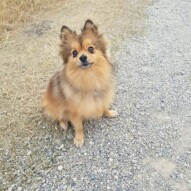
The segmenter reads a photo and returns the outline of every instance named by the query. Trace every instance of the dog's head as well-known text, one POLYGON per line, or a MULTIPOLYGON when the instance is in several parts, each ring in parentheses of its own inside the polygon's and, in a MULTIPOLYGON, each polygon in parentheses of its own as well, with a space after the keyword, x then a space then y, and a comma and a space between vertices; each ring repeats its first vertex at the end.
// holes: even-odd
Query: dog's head
POLYGON ((106 52, 106 44, 102 35, 98 32, 98 28, 97 27, 92 21, 88 19, 85 23, 80 35, 77 35, 75 31, 73 31, 69 28, 66 26, 62 26, 61 31, 60 38, 62 43, 61 44, 61 49, 60 54, 63 58, 64 64, 72 65, 72 67, 77 67, 84 70, 97 65, 98 64, 100 64, 101 60, 106 59, 107 59, 106 52))

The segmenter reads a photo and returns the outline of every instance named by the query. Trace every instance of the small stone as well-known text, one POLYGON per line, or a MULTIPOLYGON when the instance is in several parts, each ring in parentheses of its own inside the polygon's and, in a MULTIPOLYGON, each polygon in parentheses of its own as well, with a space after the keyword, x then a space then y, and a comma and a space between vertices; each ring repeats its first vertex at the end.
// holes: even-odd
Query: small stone
POLYGON ((59 148, 58 146, 58 150, 60 150, 64 148, 64 145, 62 143, 59 148))
POLYGON ((65 186, 66 185, 62 184, 59 186, 59 190, 65 190, 65 186))
POLYGON ((22 187, 18 187, 17 189, 18 191, 22 191, 22 187))
POLYGON ((132 159, 132 163, 135 163, 133 164, 137 163, 137 160, 134 159, 133 161, 132 159))
POLYGON ((117 181, 118 177, 116 174, 114 177, 117 181))
POLYGON ((31 180, 29 179, 25 182, 28 184, 32 183, 31 182, 31 180))
POLYGON ((31 155, 31 153, 33 152, 29 151, 27 152, 27 156, 31 155))
POLYGON ((110 186, 107 186, 107 190, 110 190, 110 186))
POLYGON ((88 143, 91 145, 95 144, 91 141, 88 143))
POLYGON ((63 166, 61 165, 60 166, 59 164, 58 169, 60 172, 63 168, 63 166))
POLYGON ((112 162, 114 160, 111 158, 109 158, 109 161, 112 162))
POLYGON ((72 191, 72 188, 70 187, 68 187, 66 191, 72 191))
POLYGON ((179 175, 182 180, 184 177, 183 173, 179 173, 181 174, 179 175))

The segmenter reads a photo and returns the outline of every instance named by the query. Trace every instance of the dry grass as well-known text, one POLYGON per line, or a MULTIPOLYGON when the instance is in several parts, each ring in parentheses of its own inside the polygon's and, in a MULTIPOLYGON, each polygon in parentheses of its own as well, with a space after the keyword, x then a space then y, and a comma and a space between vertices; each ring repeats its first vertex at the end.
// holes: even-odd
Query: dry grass
POLYGON ((35 16, 43 12, 48 9, 53 9, 55 8, 63 5, 65 1, 61 0, 3 0, 1 1, 0 2, 0 41, 4 41, 8 36, 8 35, 21 25, 23 23, 30 20, 35 16))

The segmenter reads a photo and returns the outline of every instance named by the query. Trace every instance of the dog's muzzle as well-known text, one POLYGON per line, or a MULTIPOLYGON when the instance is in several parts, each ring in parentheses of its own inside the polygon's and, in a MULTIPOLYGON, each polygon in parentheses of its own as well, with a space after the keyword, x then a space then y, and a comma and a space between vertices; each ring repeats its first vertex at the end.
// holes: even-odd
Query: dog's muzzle
POLYGON ((80 59, 81 63, 80 67, 84 69, 88 68, 94 63, 89 63, 87 60, 87 56, 85 55, 81 55, 79 59, 80 59))

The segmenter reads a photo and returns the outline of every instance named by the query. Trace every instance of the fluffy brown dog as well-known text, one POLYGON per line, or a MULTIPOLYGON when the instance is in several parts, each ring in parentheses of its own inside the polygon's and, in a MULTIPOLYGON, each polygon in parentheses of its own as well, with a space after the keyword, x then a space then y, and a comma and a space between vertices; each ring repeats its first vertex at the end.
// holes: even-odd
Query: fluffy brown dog
POLYGON ((111 64, 110 63, 106 54, 106 44, 101 33, 100 35, 97 28, 91 20, 87 20, 81 34, 77 35, 75 31, 70 30, 67 26, 62 26, 60 35, 61 43, 61 48, 60 55, 62 56, 64 63, 64 67, 59 71, 54 74, 43 97, 43 106, 48 114, 55 120, 59 121, 60 125, 63 129, 67 129, 68 121, 72 123, 75 129, 75 135, 74 142, 77 146, 81 147, 84 143, 83 120, 92 118, 96 118, 104 116, 111 117, 115 117, 118 113, 113 110, 109 110, 109 107, 112 102, 114 95, 114 78, 111 64))

